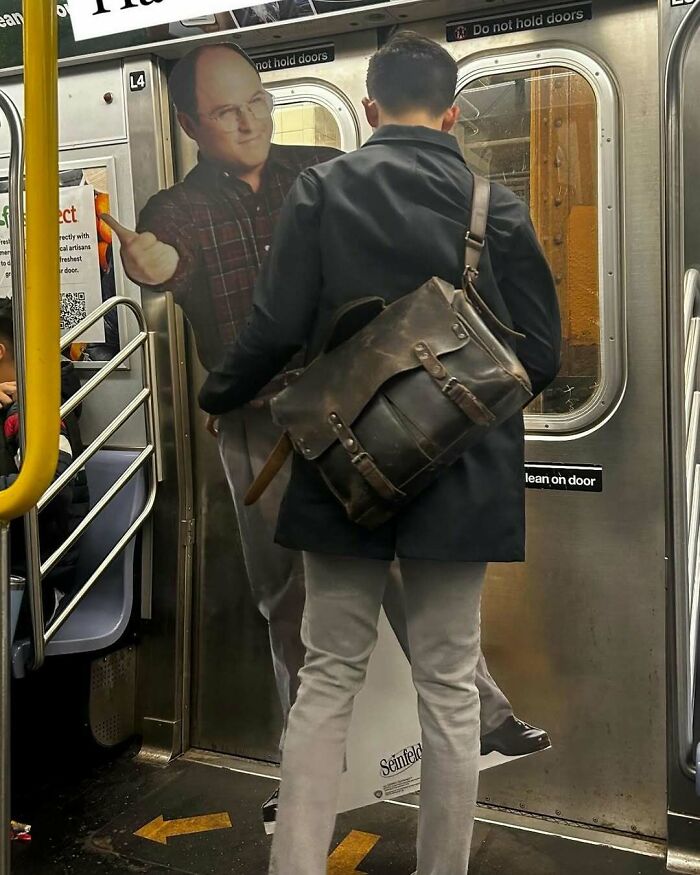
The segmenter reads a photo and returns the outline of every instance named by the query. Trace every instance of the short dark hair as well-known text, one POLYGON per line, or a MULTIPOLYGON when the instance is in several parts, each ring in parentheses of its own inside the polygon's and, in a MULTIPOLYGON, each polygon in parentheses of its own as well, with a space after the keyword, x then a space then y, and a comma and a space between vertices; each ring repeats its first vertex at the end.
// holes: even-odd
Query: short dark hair
POLYGON ((168 86, 171 98, 177 110, 187 115, 196 116, 198 111, 196 93, 196 81, 197 65, 201 56, 210 49, 223 48, 228 49, 246 61, 257 74, 257 68, 254 62, 246 52, 233 42, 220 42, 197 47, 181 58, 175 65, 171 71, 168 80, 168 86))
POLYGON ((9 297, 2 297, 0 300, 0 343, 4 343, 13 358, 14 358, 14 329, 12 299, 9 297))
POLYGON ((454 103, 458 71, 457 64, 447 51, 434 41, 410 31, 401 31, 376 52, 370 60, 367 76, 367 88, 368 96, 389 112, 400 112, 412 109, 423 109, 438 117, 454 103))

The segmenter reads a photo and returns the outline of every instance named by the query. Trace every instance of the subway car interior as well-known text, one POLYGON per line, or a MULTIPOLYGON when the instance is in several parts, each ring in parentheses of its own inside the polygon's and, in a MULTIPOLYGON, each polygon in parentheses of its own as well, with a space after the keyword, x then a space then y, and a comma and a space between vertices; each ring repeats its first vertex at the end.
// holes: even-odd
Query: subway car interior
MULTIPOLYGON (((700 608, 700 200, 694 180, 700 146, 700 0, 293 0, 218 13, 82 42, 72 38, 69 4, 57 4, 62 353, 79 380, 62 400, 61 417, 79 412, 83 452, 24 516, 26 575, 13 573, 10 584, 9 708, 2 710, 4 742, 12 756, 1 787, 12 834, 0 875, 156 873, 255 875, 267 872, 270 839, 261 809, 278 785, 282 720, 268 626, 251 593, 237 518, 217 447, 196 400, 206 374, 195 343, 195 329, 169 290, 142 289, 126 276, 105 212, 132 230, 151 196, 182 181, 198 162, 197 144, 183 131, 168 93, 168 75, 177 61, 196 46, 232 41, 248 52, 273 100, 273 144, 355 150, 372 134, 362 111, 368 59, 396 31, 407 28, 438 41, 459 63, 457 141, 468 166, 526 200, 556 282, 563 322, 562 371, 526 413, 527 562, 490 566, 482 611, 483 650, 490 670, 522 719, 549 733, 550 749, 483 765, 470 870, 475 875, 643 875, 700 872, 700 801, 697 649, 700 608), (40 514, 70 478, 85 469, 90 510, 65 543, 49 554, 40 546, 40 514), (71 550, 78 553, 70 585, 47 601, 45 579, 71 550)), ((410 731, 391 735, 415 704, 406 667, 386 625, 367 696, 359 710, 348 760, 372 785, 362 805, 349 799, 339 816, 328 871, 334 875, 410 875, 414 870, 419 784, 395 782, 392 793, 379 790, 380 774, 400 777, 419 756, 410 731), (387 741, 376 762, 372 734, 387 741)), ((19 0, 0 0, 0 295, 21 299, 23 169, 25 111, 22 44, 26 22, 19 0)), ((15 305, 15 333, 23 331, 22 306, 15 305)))

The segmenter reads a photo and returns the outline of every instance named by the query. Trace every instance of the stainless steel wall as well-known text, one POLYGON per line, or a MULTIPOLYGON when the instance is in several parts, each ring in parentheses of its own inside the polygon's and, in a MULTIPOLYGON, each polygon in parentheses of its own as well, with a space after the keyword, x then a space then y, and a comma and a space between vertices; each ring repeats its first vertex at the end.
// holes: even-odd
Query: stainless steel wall
MULTIPOLYGON (((656 4, 598 0, 592 21, 567 27, 450 44, 449 49, 459 59, 477 52, 500 57, 505 69, 509 50, 563 45, 593 55, 608 68, 619 92, 622 169, 623 281, 627 335, 628 379, 620 406, 606 424, 571 439, 531 437, 526 446, 529 461, 603 464, 604 493, 529 492, 527 564, 491 568, 483 613, 484 649, 492 671, 513 702, 518 715, 551 731, 553 751, 483 774, 479 795, 483 804, 654 837, 665 836, 665 634, 661 305, 658 77, 656 4)), ((444 33, 442 22, 418 26, 422 32, 439 39, 444 33)))
MULTIPOLYGON (((139 699, 138 708, 143 734, 142 756, 162 762, 185 751, 189 745, 191 590, 193 547, 195 534, 192 489, 192 464, 184 319, 169 294, 143 293, 143 306, 153 338, 163 465, 163 478, 152 517, 145 581, 142 594, 143 637, 139 652, 138 675, 139 699)), ((122 77, 126 84, 130 73, 145 72, 146 89, 127 94, 127 117, 133 191, 129 206, 135 219, 151 195, 174 183, 169 104, 161 69, 153 58, 134 58, 123 64, 122 77)))
MULTIPOLYGON (((448 45, 459 60, 476 53, 503 56, 511 50, 559 45, 589 53, 608 68, 618 94, 620 127, 616 134, 623 173, 619 193, 622 281, 628 375, 619 407, 605 422, 578 436, 534 437, 527 442, 530 461, 603 464, 605 485, 603 494, 532 492, 528 495, 529 539, 527 564, 492 568, 483 616, 485 649, 493 672, 522 717, 549 729, 555 745, 553 751, 484 774, 480 794, 483 804, 545 818, 663 839, 666 831, 664 513, 662 430, 662 363, 657 10, 653 1, 595 0, 593 21, 577 25, 448 45)), ((197 746, 274 760, 279 727, 265 628, 251 603, 235 533, 235 520, 213 441, 202 430, 201 417, 192 407, 193 481, 197 533, 194 572, 195 602, 191 742, 197 746)), ((365 64, 375 44, 371 31, 336 38, 337 62, 285 73, 284 82, 313 78, 333 83, 357 106, 362 95, 365 64)), ((168 578, 171 595, 168 624, 186 619, 186 590, 168 578)), ((203 375, 188 344, 186 367, 192 396, 203 375)), ((190 145, 177 142, 178 176, 183 174, 194 160, 190 145)), ((444 19, 413 25, 431 36, 444 40, 444 19)), ((159 633, 179 635, 180 644, 166 652, 187 650, 187 630, 174 632, 172 624, 159 633)), ((187 722, 186 691, 181 698, 183 719, 187 722)), ((173 496, 185 510, 182 488, 173 496)), ((185 444, 172 453, 181 459, 185 444)))

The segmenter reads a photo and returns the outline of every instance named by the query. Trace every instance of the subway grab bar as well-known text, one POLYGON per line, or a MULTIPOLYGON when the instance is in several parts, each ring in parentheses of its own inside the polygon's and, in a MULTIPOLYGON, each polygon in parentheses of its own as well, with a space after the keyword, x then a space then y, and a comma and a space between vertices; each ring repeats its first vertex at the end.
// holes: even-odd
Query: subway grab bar
MULTIPOLYGON (((25 112, 27 139, 26 166, 26 223, 20 220, 23 204, 22 179, 21 122, 4 95, 2 107, 14 138, 10 161, 11 193, 10 231, 13 291, 19 312, 15 324, 21 329, 15 333, 18 392, 23 432, 19 435, 23 451, 21 468, 13 485, 0 492, 0 641, 0 800, 0 875, 9 875, 11 866, 9 823, 11 790, 10 733, 10 585, 9 522, 32 509, 53 478, 58 458, 60 425, 59 407, 60 391, 59 309, 58 146, 58 17, 53 3, 23 0, 25 112), (25 254, 21 237, 25 234, 31 245, 25 254), (53 216, 53 221, 46 222, 46 215, 53 216)), ((34 629, 37 614, 32 610, 34 629)))
POLYGON ((688 10, 672 40, 664 72, 663 95, 664 148, 662 152, 663 170, 663 209, 665 300, 664 362, 665 378, 665 449, 668 467, 667 512, 672 541, 669 552, 670 598, 673 613, 674 633, 672 642, 675 671, 675 711, 679 765, 684 775, 694 781, 696 777, 693 724, 695 699, 694 690, 695 666, 690 664, 697 652, 691 641, 691 630, 697 630, 698 599, 691 604, 691 572, 688 567, 689 529, 686 471, 686 395, 684 382, 686 343, 688 324, 687 288, 684 283, 682 152, 682 112, 685 78, 685 63, 691 42, 700 27, 700 4, 688 10))
POLYGON ((147 460, 153 456, 154 449, 152 445, 148 445, 138 456, 81 521, 80 523, 64 542, 46 561, 41 563, 41 572, 43 578, 52 571, 64 555, 72 548, 95 518, 102 512, 147 460))
POLYGON ((141 307, 129 298, 116 296, 106 301, 62 337, 60 344, 61 350, 68 347, 112 310, 120 307, 128 309, 136 319, 138 332, 122 349, 61 406, 61 416, 65 417, 89 396, 121 365, 140 351, 144 386, 136 395, 49 487, 26 517, 27 539, 28 588, 32 594, 34 651, 31 669, 38 669, 45 660, 46 646, 99 579, 107 567, 136 534, 150 514, 155 503, 158 478, 158 435, 156 431, 155 404, 153 386, 153 362, 150 350, 150 336, 141 307), (38 515, 133 415, 142 407, 145 413, 146 437, 145 446, 128 468, 93 507, 67 539, 42 563, 40 555, 38 515), (144 508, 134 522, 68 604, 63 606, 46 630, 41 596, 42 581, 76 543, 95 519, 117 495, 126 484, 147 462, 149 487, 144 508))
POLYGON ((57 480, 55 480, 41 498, 37 506, 38 511, 42 511, 74 477, 78 474, 85 465, 131 417, 149 399, 151 394, 150 389, 144 388, 111 423, 106 426, 100 434, 70 465, 57 480))
MULTIPOLYGON (((46 214, 58 216, 58 188, 57 63, 57 18, 43 3, 32 3, 25 1, 26 218, 21 220, 23 195, 20 136, 21 122, 15 109, 7 114, 10 130, 15 138, 10 168, 11 186, 11 228, 13 287, 15 306, 18 311, 15 344, 21 354, 17 356, 18 384, 25 447, 19 475, 10 487, 0 492, 0 520, 8 521, 22 515, 34 506, 53 477, 57 465, 60 424, 59 234, 58 221, 46 223, 46 214), (26 230, 26 251, 22 238, 26 230)), ((10 109, 11 101, 3 94, 3 110, 10 109)))
MULTIPOLYGON (((76 594, 72 598, 67 606, 60 611, 47 629, 45 635, 47 643, 52 639, 61 626, 92 588, 110 564, 126 546, 141 528, 153 510, 156 497, 156 488, 155 481, 153 481, 145 506, 137 518, 76 594)), ((142 455, 144 459, 148 457, 154 458, 153 447, 148 447, 142 455)), ((122 483, 119 488, 132 476, 133 472, 127 476, 122 474, 122 483)), ((139 467, 143 462, 139 457, 139 467)), ((134 472, 138 466, 134 465, 134 472)), ((115 488, 115 494, 119 490, 115 488)))
MULTIPOLYGON (((22 120, 14 103, 4 92, 0 90, 0 108, 7 121, 10 132, 11 145, 9 168, 9 221, 11 282, 13 301, 13 330, 17 376, 21 456, 25 457, 26 452, 25 389, 25 355, 24 332, 26 262, 24 203, 24 174, 25 152, 22 120)), ((28 516, 37 513, 32 507, 25 519, 25 535, 27 546, 27 581, 39 573, 38 553, 39 549, 38 540, 33 551, 31 542, 33 535, 28 516)), ((33 639, 44 631, 39 625, 34 601, 36 597, 33 587, 27 586, 33 639)))

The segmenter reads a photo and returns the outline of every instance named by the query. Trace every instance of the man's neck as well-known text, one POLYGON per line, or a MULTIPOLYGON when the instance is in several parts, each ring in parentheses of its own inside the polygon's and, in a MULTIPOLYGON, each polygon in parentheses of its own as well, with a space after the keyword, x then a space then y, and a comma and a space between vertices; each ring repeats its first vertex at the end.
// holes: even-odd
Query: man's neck
POLYGON ((424 113, 417 112, 395 115, 382 113, 379 118, 379 127, 388 125, 407 126, 417 126, 424 127, 439 131, 442 131, 442 117, 436 119, 424 113))

